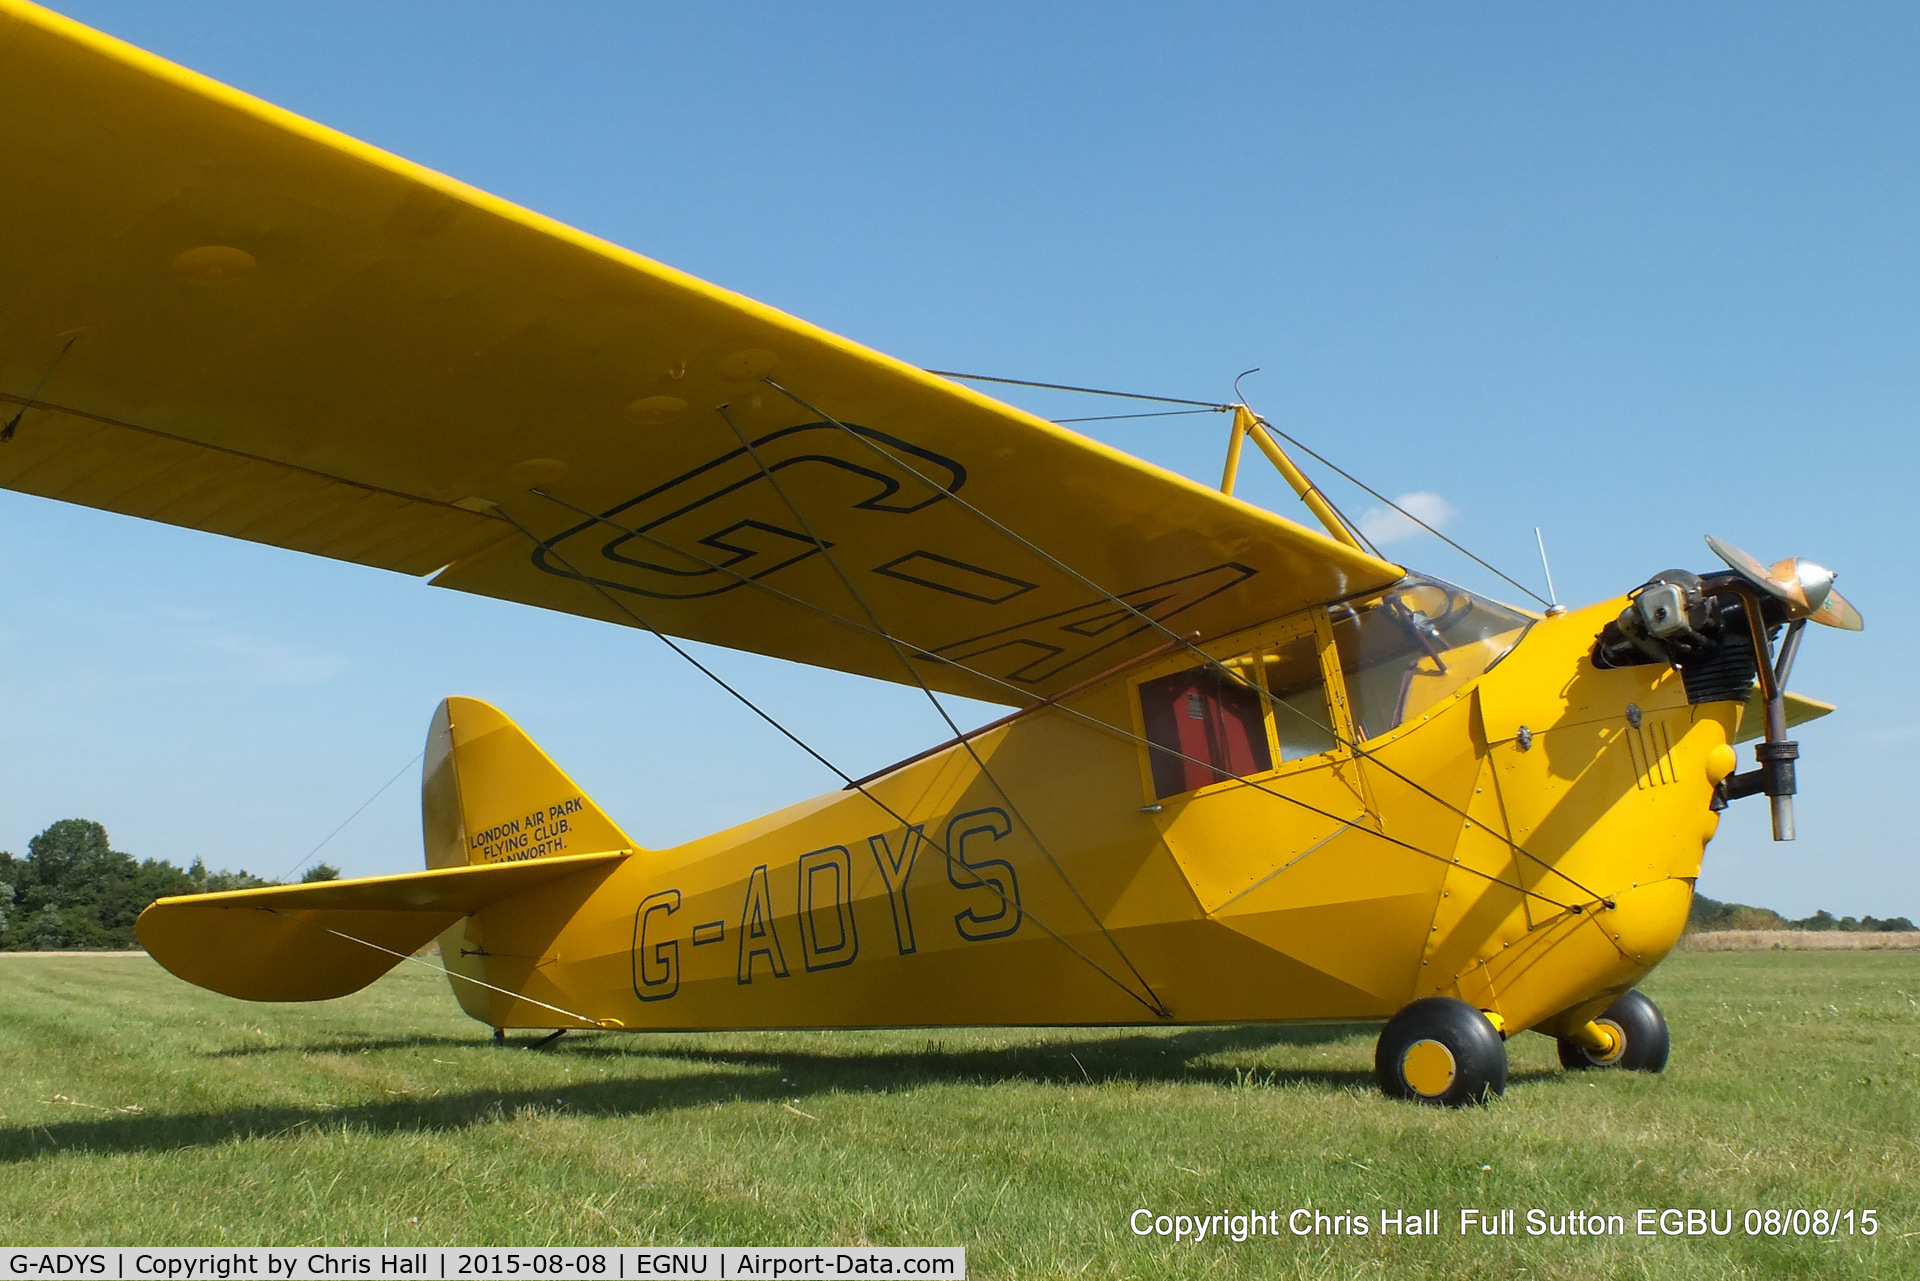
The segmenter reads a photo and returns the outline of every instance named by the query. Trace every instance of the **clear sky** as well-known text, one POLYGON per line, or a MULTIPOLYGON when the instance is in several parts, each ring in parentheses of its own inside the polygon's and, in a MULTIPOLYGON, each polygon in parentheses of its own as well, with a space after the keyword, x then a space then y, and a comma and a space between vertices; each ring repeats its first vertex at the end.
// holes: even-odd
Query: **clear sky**
MULTIPOLYGON (((1667 566, 1713 567, 1700 537, 1716 532, 1768 560, 1800 553, 1837 568, 1870 630, 1810 636, 1794 685, 1842 710, 1802 730, 1800 841, 1771 844, 1760 801, 1737 805, 1709 850, 1701 891, 1782 910, 1920 915, 1920 870, 1910 812, 1920 719, 1908 648, 1920 611, 1899 576, 1914 554, 1915 407, 1920 406, 1920 10, 1910 5, 1123 5, 1119 4, 275 5, 62 1, 63 12, 295 111, 921 365, 1223 399, 1242 368, 1254 406, 1387 494, 1418 494, 1458 538, 1524 582, 1540 583, 1533 528, 1543 526, 1561 598, 1578 603, 1622 592, 1667 566)), ((640 633, 427 588, 407 578, 0 492, 0 847, 16 850, 53 819, 92 816, 130 853, 284 874, 418 753, 434 703, 447 692, 489 698, 518 719, 642 844, 667 845, 828 788, 836 782, 640 633)), ((716 665, 855 774, 945 737, 918 692, 720 652, 716 665)), ((419 866, 417 769, 409 769, 319 853, 355 875, 419 866)), ((1091 435, 1217 484, 1225 424, 1206 416, 1088 425, 1091 435)), ((1409 563, 1511 599, 1515 593, 1424 535, 1388 547, 1409 563)), ((1242 493, 1299 516, 1280 483, 1250 466, 1242 493)), ((1020 402, 1051 416, 1102 411, 1083 400, 1034 396, 1020 402)))

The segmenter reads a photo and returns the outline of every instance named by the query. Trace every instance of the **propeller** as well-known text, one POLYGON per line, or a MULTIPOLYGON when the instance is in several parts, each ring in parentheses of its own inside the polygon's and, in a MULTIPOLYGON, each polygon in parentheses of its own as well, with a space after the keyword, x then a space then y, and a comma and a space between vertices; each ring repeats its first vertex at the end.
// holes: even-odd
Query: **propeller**
POLYGON ((1741 548, 1709 535, 1706 542, 1715 555, 1758 588, 1782 603, 1790 619, 1810 621, 1846 630, 1859 631, 1864 627, 1863 617, 1855 607, 1833 588, 1836 573, 1809 560, 1797 557, 1785 558, 1768 567, 1741 548))
POLYGON ((1835 573, 1804 558, 1785 558, 1768 567, 1743 550, 1709 535, 1706 541, 1712 552, 1754 587, 1780 603, 1789 620, 1776 660, 1762 621, 1750 610, 1748 620, 1758 663, 1760 684, 1765 700, 1765 741, 1755 746, 1758 768, 1743 774, 1730 775, 1718 785, 1720 801, 1763 792, 1771 801, 1774 840, 1794 840, 1793 797, 1797 789, 1794 762, 1799 757, 1798 744, 1786 738, 1785 688, 1807 620, 1846 630, 1861 631, 1865 623, 1860 613, 1833 588, 1835 573))

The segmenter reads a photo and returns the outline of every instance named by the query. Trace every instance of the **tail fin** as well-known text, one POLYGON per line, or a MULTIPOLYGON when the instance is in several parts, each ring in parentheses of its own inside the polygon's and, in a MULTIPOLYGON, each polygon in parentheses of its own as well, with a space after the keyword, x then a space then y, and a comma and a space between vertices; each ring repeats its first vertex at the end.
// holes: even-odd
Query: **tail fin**
MULTIPOLYGON (((142 912, 136 929, 142 946, 173 973, 215 991, 252 1000, 320 1000, 345 995, 370 983, 439 932, 445 967, 475 982, 452 982, 463 1009, 482 1022, 497 1022, 476 921, 484 909, 573 881, 566 894, 586 895, 634 848, 626 836, 522 731, 496 709, 475 700, 455 698, 443 701, 432 722, 422 776, 427 872, 161 899, 142 912)), ((500 1008, 511 1011, 517 1000, 509 994, 500 1008)))
POLYGON ((512 720, 486 702, 452 696, 441 703, 431 722, 422 775, 423 832, 427 867, 440 868, 495 863, 635 847, 630 839, 512 720))
POLYGON ((431 726, 423 771, 423 822, 428 872, 163 899, 146 908, 137 923, 140 942, 175 974, 212 990, 254 1000, 316 1000, 339 996, 362 988, 439 932, 444 964, 456 977, 453 988, 466 1012, 485 1023, 495 1021, 477 920, 484 908, 575 878, 585 894, 635 847, 625 834, 507 717, 482 701, 450 697, 438 707, 431 726))
MULTIPOLYGON (((436 869, 639 847, 510 719, 490 704, 469 698, 449 697, 436 710, 429 731, 422 776, 423 834, 427 867, 436 869)), ((464 979, 487 981, 480 921, 473 917, 451 923, 439 936, 440 952, 455 996, 469 1017, 494 1025, 494 1001, 488 988, 464 979)))

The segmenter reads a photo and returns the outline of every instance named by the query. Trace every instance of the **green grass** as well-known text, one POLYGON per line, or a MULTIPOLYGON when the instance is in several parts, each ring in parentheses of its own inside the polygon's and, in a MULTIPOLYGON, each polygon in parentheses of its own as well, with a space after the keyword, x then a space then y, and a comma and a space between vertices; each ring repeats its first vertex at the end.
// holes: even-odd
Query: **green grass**
POLYGON ((1358 1029, 1203 1029, 577 1036, 540 1053, 494 1049, 434 976, 411 966, 350 999, 309 1006, 246 1005, 187 987, 143 958, 0 958, 0 1244, 332 1244, 441 1243, 966 1244, 975 1277, 1556 1277, 1911 1276, 1920 1271, 1920 953, 1680 954, 1646 984, 1674 1028, 1674 1061, 1664 1076, 1560 1072, 1546 1038, 1517 1037, 1508 1094, 1492 1107, 1450 1113, 1386 1101, 1371 1086, 1372 1032, 1358 1029), (1883 1225, 1872 1239, 1460 1238, 1459 1207, 1632 1212, 1635 1208, 1871 1207, 1883 1225), (1441 1237, 1291 1238, 1177 1244, 1128 1232, 1127 1215, 1139 1206, 1171 1213, 1438 1207, 1441 1237))

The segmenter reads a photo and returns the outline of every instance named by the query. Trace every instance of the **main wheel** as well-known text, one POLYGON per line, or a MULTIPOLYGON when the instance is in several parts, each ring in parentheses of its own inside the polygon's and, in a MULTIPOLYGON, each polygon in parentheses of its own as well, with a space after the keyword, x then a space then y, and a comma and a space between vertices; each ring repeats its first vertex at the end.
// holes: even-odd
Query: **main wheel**
POLYGON ((1576 1069, 1612 1067, 1635 1071, 1660 1072, 1666 1066, 1670 1051, 1670 1035, 1664 1016, 1649 998, 1635 989, 1626 992, 1595 1020, 1614 1034, 1617 1045, 1611 1054, 1599 1057, 1572 1038, 1557 1038, 1559 1058, 1563 1068, 1576 1069))
POLYGON ((1428 1104, 1457 1107, 1486 1101, 1504 1092, 1509 1064, 1503 1040, 1486 1016, 1473 1006, 1456 999, 1436 996, 1415 1000, 1391 1018, 1377 1041, 1375 1067, 1377 1084, 1390 1097, 1411 1099, 1428 1104))

